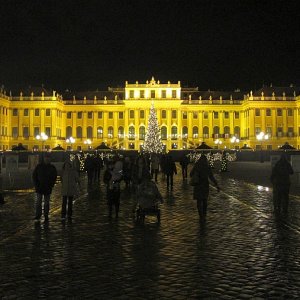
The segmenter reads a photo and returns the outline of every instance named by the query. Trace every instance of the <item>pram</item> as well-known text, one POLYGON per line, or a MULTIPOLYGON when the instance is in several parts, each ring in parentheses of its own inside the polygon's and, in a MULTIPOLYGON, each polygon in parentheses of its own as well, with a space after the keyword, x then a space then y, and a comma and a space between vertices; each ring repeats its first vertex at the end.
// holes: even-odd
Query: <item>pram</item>
POLYGON ((139 186, 137 192, 137 201, 136 216, 136 220, 139 221, 144 222, 146 214, 147 215, 156 215, 158 223, 159 221, 160 223, 160 214, 159 203, 162 203, 162 197, 155 183, 150 180, 146 180, 140 185, 139 186))
POLYGON ((160 210, 158 204, 156 204, 151 207, 144 208, 139 205, 137 205, 136 212, 136 220, 141 222, 143 223, 145 219, 146 215, 156 215, 158 223, 160 223, 160 210))

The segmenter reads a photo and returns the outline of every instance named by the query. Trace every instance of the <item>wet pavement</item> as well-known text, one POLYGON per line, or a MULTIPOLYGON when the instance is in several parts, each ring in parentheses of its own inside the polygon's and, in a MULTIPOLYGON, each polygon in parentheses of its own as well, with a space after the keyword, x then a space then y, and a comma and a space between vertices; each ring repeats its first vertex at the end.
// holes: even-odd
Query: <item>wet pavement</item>
POLYGON ((180 171, 175 177, 175 185, 173 190, 167 192, 166 185, 159 174, 158 186, 165 200, 161 207, 161 221, 159 225, 155 216, 147 216, 144 224, 136 223, 134 217, 134 193, 122 186, 120 218, 109 219, 106 203, 105 188, 102 183, 94 185, 88 189, 84 177, 82 194, 76 200, 74 206, 74 214, 72 222, 62 223, 60 217, 60 184, 56 185, 52 195, 50 219, 49 223, 35 224, 33 220, 34 212, 33 208, 35 193, 9 193, 6 197, 7 203, 0 207, 0 299, 265 299, 300 299, 300 197, 295 193, 291 196, 289 215, 280 217, 274 215, 272 205, 272 190, 267 186, 268 180, 264 181, 259 179, 263 171, 254 169, 252 177, 248 178, 250 171, 243 177, 242 169, 247 170, 247 165, 240 166, 236 164, 228 173, 220 173, 215 169, 216 177, 222 189, 219 194, 212 186, 206 222, 199 221, 195 202, 192 198, 192 190, 187 181, 183 182, 180 171))

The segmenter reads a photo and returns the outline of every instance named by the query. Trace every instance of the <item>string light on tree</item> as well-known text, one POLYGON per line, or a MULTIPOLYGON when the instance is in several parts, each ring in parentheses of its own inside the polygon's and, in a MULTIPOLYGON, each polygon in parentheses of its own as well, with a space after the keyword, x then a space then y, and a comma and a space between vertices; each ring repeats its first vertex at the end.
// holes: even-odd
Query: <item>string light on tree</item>
POLYGON ((163 152, 164 146, 161 140, 160 130, 157 117, 156 112, 154 108, 154 104, 152 101, 148 122, 148 126, 145 138, 145 142, 143 146, 143 150, 148 153, 161 153, 163 152))
POLYGON ((228 168, 227 167, 227 161, 228 163, 227 158, 227 154, 224 150, 223 152, 221 162, 221 172, 227 172, 228 168))

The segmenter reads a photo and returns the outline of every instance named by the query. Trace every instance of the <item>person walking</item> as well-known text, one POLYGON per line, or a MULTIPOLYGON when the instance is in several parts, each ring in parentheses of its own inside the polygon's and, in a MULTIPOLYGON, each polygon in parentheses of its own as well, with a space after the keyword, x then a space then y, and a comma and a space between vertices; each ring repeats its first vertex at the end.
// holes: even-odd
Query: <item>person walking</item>
POLYGON ((108 165, 103 177, 104 183, 106 184, 107 194, 107 202, 109 209, 109 218, 113 217, 112 216, 112 210, 114 205, 115 209, 115 214, 116 218, 118 218, 120 202, 120 183, 122 179, 122 162, 117 158, 116 157, 115 162, 110 162, 108 165))
POLYGON ((151 178, 152 180, 154 175, 155 182, 157 182, 157 178, 159 169, 159 158, 157 154, 152 154, 151 157, 151 178))
POLYGON ((64 220, 67 214, 68 219, 72 219, 73 209, 73 201, 76 194, 77 193, 80 186, 80 182, 78 173, 70 161, 69 160, 64 163, 62 170, 61 180, 62 182, 62 207, 61 214, 62 220, 64 220))
POLYGON ((287 158, 284 153, 276 163, 272 170, 271 176, 271 180, 273 187, 273 196, 274 210, 278 213, 282 213, 286 214, 288 212, 289 198, 290 185, 291 185, 290 177, 294 172, 292 167, 287 158))
POLYGON ((180 160, 180 163, 182 171, 182 178, 183 180, 187 179, 187 173, 189 161, 189 158, 185 155, 183 155, 180 160))
POLYGON ((177 174, 177 170, 176 165, 171 155, 169 153, 166 157, 165 164, 165 172, 167 179, 167 189, 169 189, 169 186, 172 190, 173 188, 173 175, 176 174, 177 174))
POLYGON ((193 181, 193 187, 194 185, 193 193, 193 197, 197 202, 197 207, 199 216, 201 220, 205 220, 207 213, 208 200, 209 192, 209 180, 212 181, 217 188, 218 192, 220 191, 218 184, 212 172, 211 168, 205 155, 203 153, 190 172, 191 181, 193 181))
POLYGON ((43 158, 42 162, 37 165, 34 170, 32 176, 33 181, 37 196, 35 204, 35 221, 39 221, 42 215, 42 204, 44 199, 44 204, 43 209, 45 222, 49 221, 48 220, 50 201, 50 197, 53 188, 56 181, 57 175, 57 171, 54 165, 50 163, 51 160, 50 153, 46 153, 43 158))
POLYGON ((93 182, 95 167, 93 159, 90 154, 87 154, 87 156, 84 163, 84 168, 87 173, 88 181, 88 186, 91 186, 93 182))

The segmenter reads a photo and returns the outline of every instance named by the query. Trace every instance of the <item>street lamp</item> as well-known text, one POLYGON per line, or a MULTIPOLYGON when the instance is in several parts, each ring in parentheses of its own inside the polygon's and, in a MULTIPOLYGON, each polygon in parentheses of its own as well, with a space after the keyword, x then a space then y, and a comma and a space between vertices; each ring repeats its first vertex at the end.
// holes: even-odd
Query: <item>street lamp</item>
POLYGON ((88 139, 84 141, 84 144, 88 145, 88 150, 92 147, 90 146, 92 142, 90 141, 92 140, 88 139))
POLYGON ((241 141, 235 136, 233 136, 230 140, 230 142, 233 144, 238 143, 241 141))
POLYGON ((222 143, 222 141, 218 139, 217 138, 214 142, 216 145, 218 150, 219 145, 223 144, 222 143))
POLYGON ((261 145, 261 155, 260 159, 263 164, 264 160, 263 155, 262 149, 263 151, 263 142, 264 140, 268 140, 269 137, 268 134, 263 133, 265 132, 260 132, 260 133, 256 135, 257 140, 260 141, 261 145))
POLYGON ((48 139, 48 135, 43 132, 41 134, 36 136, 36 137, 37 140, 41 140, 42 142, 42 150, 41 148, 42 152, 44 148, 44 144, 47 139, 48 139))
POLYGON ((66 143, 69 143, 70 144, 69 148, 70 146, 70 150, 72 150, 72 144, 75 143, 75 140, 72 136, 66 139, 66 143))

